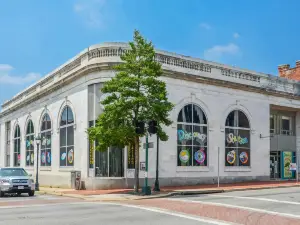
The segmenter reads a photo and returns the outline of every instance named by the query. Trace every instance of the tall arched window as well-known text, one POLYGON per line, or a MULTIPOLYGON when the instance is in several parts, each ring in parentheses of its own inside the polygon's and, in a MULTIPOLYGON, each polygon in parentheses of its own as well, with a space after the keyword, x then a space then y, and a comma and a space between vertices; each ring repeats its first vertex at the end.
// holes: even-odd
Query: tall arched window
POLYGON ((20 143, 21 145, 21 137, 20 128, 18 124, 15 129, 14 136, 14 166, 20 166, 20 162, 21 156, 20 152, 21 148, 20 143))
POLYGON ((180 112, 178 116, 177 123, 177 151, 178 155, 177 166, 207 166, 208 155, 207 146, 207 119, 204 113, 201 108, 194 104, 190 104, 185 106, 180 112))
POLYGON ((42 119, 41 128, 41 166, 51 166, 52 159, 51 148, 52 139, 51 130, 52 129, 51 124, 51 120, 48 114, 46 112, 43 117, 42 119))
POLYGON ((34 126, 32 120, 29 120, 28 125, 27 123, 26 134, 26 166, 33 166, 34 164, 34 126))
POLYGON ((70 107, 66 106, 63 111, 61 116, 60 125, 60 166, 74 166, 74 118, 73 113, 70 107))
POLYGON ((226 120, 225 127, 225 166, 250 166, 250 127, 248 119, 243 112, 239 110, 236 110, 231 112, 228 116, 226 120))

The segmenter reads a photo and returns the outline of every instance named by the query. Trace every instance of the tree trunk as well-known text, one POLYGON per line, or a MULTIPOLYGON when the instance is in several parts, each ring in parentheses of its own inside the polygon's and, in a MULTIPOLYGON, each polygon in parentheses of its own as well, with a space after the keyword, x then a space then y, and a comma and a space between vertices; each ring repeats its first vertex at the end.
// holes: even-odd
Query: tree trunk
POLYGON ((134 143, 135 151, 135 189, 135 193, 138 193, 139 189, 139 136, 136 136, 135 139, 135 145, 134 143))

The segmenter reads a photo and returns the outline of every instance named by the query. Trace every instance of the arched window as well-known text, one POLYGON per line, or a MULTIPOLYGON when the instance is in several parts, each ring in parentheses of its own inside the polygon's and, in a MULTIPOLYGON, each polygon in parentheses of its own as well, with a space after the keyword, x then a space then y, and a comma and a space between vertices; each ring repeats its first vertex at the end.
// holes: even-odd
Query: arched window
POLYGON ((239 110, 236 110, 231 112, 228 116, 226 120, 225 127, 225 166, 250 166, 250 127, 248 119, 243 112, 239 110))
POLYGON ((21 137, 20 128, 18 124, 15 129, 14 136, 14 166, 20 166, 20 162, 21 156, 20 152, 21 148, 20 146, 21 142, 21 137))
POLYGON ((177 166, 207 166, 208 155, 207 146, 207 119, 204 113, 201 108, 194 104, 190 104, 185 106, 180 112, 178 116, 177 123, 177 151, 178 155, 177 166))
POLYGON ((52 129, 51 124, 51 120, 48 114, 44 114, 44 115, 42 119, 41 128, 41 163, 40 161, 41 166, 51 166, 52 158, 51 149, 52 137, 51 132, 52 129))
POLYGON ((27 123, 26 134, 26 166, 33 166, 34 164, 34 126, 32 120, 29 120, 28 125, 27 123))
POLYGON ((69 106, 66 106, 63 111, 61 116, 60 125, 60 166, 74 166, 74 118, 72 110, 69 106))

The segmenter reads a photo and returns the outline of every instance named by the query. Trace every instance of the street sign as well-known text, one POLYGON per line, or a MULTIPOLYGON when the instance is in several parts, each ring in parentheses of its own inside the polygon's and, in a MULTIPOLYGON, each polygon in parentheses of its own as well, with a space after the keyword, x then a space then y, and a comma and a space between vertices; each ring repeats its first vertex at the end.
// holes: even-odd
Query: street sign
POLYGON ((292 171, 297 171, 297 164, 295 163, 290 163, 290 167, 289 170, 292 171))
POLYGON ((144 162, 140 162, 140 171, 145 171, 146 169, 146 163, 144 162))

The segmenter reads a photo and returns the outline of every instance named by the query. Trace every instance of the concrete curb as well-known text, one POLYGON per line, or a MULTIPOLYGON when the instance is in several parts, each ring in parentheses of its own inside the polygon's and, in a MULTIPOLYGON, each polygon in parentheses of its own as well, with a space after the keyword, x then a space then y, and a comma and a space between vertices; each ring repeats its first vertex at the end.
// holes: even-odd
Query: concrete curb
POLYGON ((42 195, 47 195, 45 194, 60 196, 70 197, 88 201, 109 201, 107 202, 116 201, 121 201, 140 200, 164 198, 166 198, 176 196, 191 195, 212 194, 230 192, 238 191, 257 190, 270 189, 279 188, 300 187, 300 184, 294 184, 296 185, 287 186, 283 186, 261 187, 252 187, 233 189, 227 189, 229 190, 224 189, 202 190, 191 190, 183 191, 185 190, 177 191, 170 191, 169 193, 150 196, 134 196, 127 198, 129 197, 117 197, 98 199, 97 198, 93 199, 86 196, 74 194, 70 194, 52 191, 41 191, 37 192, 37 194, 42 195))

